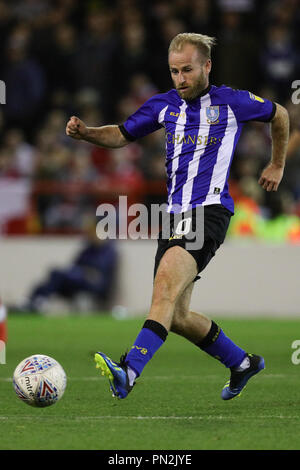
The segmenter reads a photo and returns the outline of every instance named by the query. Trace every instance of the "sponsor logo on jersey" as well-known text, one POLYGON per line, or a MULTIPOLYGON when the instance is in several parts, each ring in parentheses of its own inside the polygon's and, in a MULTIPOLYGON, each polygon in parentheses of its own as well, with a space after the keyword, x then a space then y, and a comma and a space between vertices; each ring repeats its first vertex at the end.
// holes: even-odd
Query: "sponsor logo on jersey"
POLYGON ((184 112, 180 112, 182 113, 178 112, 177 113, 175 112, 170 112, 170 114, 169 112, 170 116, 177 117, 185 117, 186 115, 186 113, 184 112))
POLYGON ((169 132, 167 132, 166 135, 167 144, 177 144, 179 145, 184 144, 201 145, 199 146, 214 145, 220 143, 221 143, 222 139, 223 138, 206 135, 207 136, 193 134, 195 135, 183 135, 179 133, 177 134, 169 132))
POLYGON ((262 103, 264 103, 264 99, 250 92, 249 91, 249 95, 252 100, 258 101, 262 103))
POLYGON ((179 234, 181 235, 173 235, 169 238, 169 242, 170 241, 178 239, 182 239, 183 238, 183 234, 179 234))

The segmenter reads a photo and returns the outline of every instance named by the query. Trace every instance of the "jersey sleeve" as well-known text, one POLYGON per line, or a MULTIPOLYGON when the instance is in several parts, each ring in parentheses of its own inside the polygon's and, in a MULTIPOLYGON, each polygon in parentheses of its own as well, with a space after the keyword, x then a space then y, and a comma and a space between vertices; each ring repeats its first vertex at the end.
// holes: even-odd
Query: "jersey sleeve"
POLYGON ((163 127, 163 125, 158 121, 160 109, 159 100, 154 96, 148 100, 134 113, 130 116, 128 118, 123 124, 119 126, 120 130, 127 139, 133 141, 137 139, 145 136, 163 127))
POLYGON ((231 99, 231 106, 236 116, 238 121, 243 122, 253 121, 270 122, 273 118, 275 114, 276 110, 276 104, 269 100, 258 96, 248 91, 244 90, 232 90, 231 99))

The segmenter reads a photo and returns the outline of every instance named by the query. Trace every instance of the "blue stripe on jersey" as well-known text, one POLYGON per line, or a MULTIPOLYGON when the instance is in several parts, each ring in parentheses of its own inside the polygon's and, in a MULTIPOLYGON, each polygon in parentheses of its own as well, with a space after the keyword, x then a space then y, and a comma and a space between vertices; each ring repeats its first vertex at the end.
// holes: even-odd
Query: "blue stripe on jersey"
POLYGON ((196 133, 196 129, 199 129, 200 121, 200 112, 201 106, 197 107, 196 108, 188 104, 186 111, 186 123, 184 129, 184 135, 179 162, 175 177, 175 185, 173 193, 171 202, 173 208, 174 204, 179 205, 182 209, 183 202, 182 200, 184 184, 186 183, 188 175, 189 163, 193 159, 195 151, 197 150, 197 144, 198 130, 196 133))
POLYGON ((184 128, 186 121, 186 112, 187 104, 182 100, 180 107, 173 112, 171 105, 167 110, 165 120, 165 125, 167 138, 166 149, 166 169, 168 177, 167 185, 168 191, 168 202, 170 205, 176 182, 176 178, 178 166, 185 135, 184 128), (171 113, 179 115, 176 120, 170 118, 171 113))
MULTIPOLYGON (((199 171, 194 180, 191 202, 192 206, 194 201, 201 205, 205 200, 209 190, 214 167, 216 163, 219 149, 226 131, 228 115, 227 107, 221 106, 219 108, 220 115, 219 116, 218 123, 214 124, 215 123, 210 124, 207 144, 203 154, 201 157, 201 166, 199 166, 199 171)), ((214 99, 214 96, 210 95, 211 99, 211 106, 217 105, 214 99)))

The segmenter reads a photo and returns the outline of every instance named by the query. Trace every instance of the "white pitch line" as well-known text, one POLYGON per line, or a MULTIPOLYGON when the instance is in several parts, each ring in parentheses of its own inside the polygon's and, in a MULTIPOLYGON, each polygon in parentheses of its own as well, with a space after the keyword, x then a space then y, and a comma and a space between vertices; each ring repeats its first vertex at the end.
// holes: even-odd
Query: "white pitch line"
MULTIPOLYGON (((151 376, 141 377, 140 381, 141 380, 172 380, 180 378, 180 380, 201 380, 205 378, 205 380, 216 379, 220 379, 220 375, 209 375, 203 376, 199 375, 183 376, 184 375, 164 376, 151 376)), ((67 380, 72 381, 94 381, 105 380, 106 378, 99 375, 95 376, 67 377, 67 380)), ((258 377, 268 379, 272 378, 276 378, 280 379, 290 377, 286 374, 263 374, 258 377)), ((12 377, 6 377, 4 378, 0 378, 0 382, 12 382, 12 377)), ((223 379, 226 380, 226 377, 223 379)))
POLYGON ((207 420, 230 421, 234 420, 239 421, 253 421, 256 419, 263 420, 274 419, 281 420, 300 419, 300 416, 269 415, 264 415, 251 417, 229 416, 218 415, 198 416, 114 416, 110 415, 96 416, 86 416, 68 417, 52 415, 53 416, 25 416, 20 415, 16 416, 0 416, 0 421, 11 420, 15 419, 20 420, 28 419, 29 420, 62 420, 73 421, 96 420, 94 421, 103 420, 141 420, 139 421, 148 420, 179 420, 177 421, 186 420, 200 420, 204 421, 207 420))

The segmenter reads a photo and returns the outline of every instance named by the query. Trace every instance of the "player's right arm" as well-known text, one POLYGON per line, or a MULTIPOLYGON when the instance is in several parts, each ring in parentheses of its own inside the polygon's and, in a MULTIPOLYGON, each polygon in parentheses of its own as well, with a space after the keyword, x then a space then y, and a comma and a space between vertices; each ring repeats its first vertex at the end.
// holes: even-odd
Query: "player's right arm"
POLYGON ((84 122, 75 116, 72 116, 68 122, 66 128, 67 135, 78 140, 84 140, 99 146, 109 148, 120 148, 163 127, 163 123, 160 114, 166 103, 163 93, 162 95, 155 95, 149 99, 121 125, 110 125, 99 127, 87 127, 84 122))
POLYGON ((118 125, 109 125, 98 127, 87 127, 84 122, 77 117, 73 115, 69 120, 66 126, 66 134, 71 137, 78 140, 83 140, 102 147, 109 148, 119 148, 124 146, 130 143, 125 137, 120 130, 118 125))

